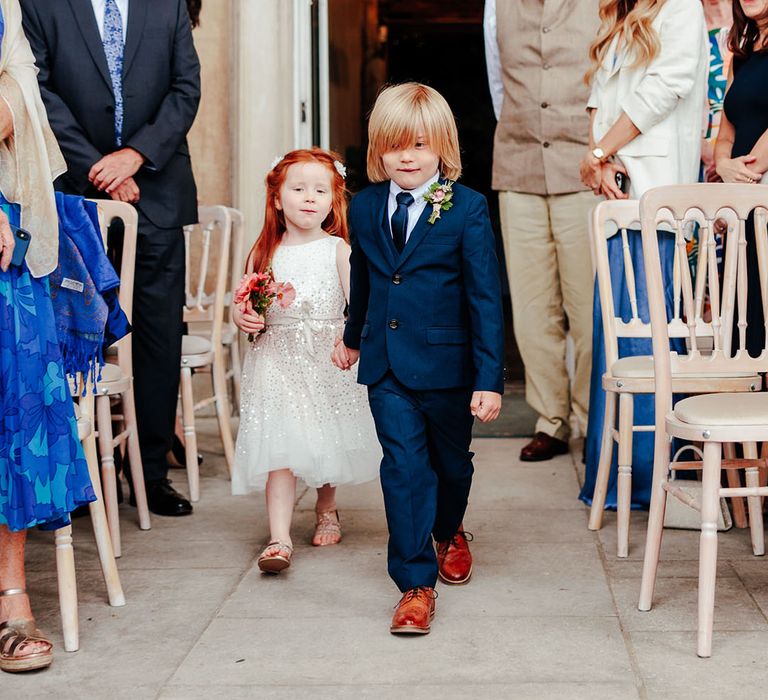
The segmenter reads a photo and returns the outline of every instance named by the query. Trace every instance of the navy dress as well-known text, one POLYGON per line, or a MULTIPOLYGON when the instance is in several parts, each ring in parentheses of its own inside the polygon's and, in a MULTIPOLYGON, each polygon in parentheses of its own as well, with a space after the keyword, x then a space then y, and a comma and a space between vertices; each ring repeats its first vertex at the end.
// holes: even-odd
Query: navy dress
MULTIPOLYGON (((46 529, 55 529, 67 524, 72 510, 95 499, 86 463, 78 437, 73 405, 61 360, 53 310, 47 278, 33 278, 25 264, 0 273, 0 523, 14 532, 38 525, 46 529)), ((13 224, 19 225, 19 209, 0 194, 0 204, 13 224)), ((0 9, 0 41, 3 35, 4 25, 0 9)))
MULTIPOLYGON (((748 59, 733 58, 734 78, 724 100, 725 115, 734 127, 735 137, 731 154, 733 158, 749 154, 759 139, 768 128, 768 52, 753 53, 748 59)), ((747 297, 747 332, 746 343, 750 356, 758 356, 763 349, 765 337, 762 302, 760 294, 755 292, 760 289, 757 259, 755 250, 753 221, 751 215, 746 227, 748 287, 751 292, 747 297)), ((738 334, 734 332, 734 343, 738 342, 738 334)))

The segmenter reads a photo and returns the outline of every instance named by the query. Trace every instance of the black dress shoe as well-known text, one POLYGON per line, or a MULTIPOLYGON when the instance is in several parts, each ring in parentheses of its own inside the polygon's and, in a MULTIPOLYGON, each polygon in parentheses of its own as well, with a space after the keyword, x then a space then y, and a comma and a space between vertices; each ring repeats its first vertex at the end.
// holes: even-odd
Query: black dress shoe
POLYGON ((567 454, 569 449, 568 443, 550 436, 542 432, 538 432, 530 442, 522 448, 520 455, 520 461, 546 461, 558 455, 567 454))
MULTIPOLYGON (((191 514, 193 510, 191 503, 175 490, 171 485, 171 481, 167 479, 145 483, 149 510, 156 515, 167 516, 182 516, 191 514)), ((135 505, 135 499, 132 495, 130 504, 135 505)))

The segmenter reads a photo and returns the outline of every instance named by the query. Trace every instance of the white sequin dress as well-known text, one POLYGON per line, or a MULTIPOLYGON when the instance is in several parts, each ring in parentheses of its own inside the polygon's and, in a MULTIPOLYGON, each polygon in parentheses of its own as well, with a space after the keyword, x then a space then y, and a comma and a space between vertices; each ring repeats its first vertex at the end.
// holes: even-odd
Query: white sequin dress
POLYGON ((311 487, 360 483, 377 478, 381 454, 367 400, 367 390, 356 382, 356 366, 350 371, 339 371, 330 360, 335 340, 342 332, 345 300, 336 265, 338 238, 329 236, 309 243, 291 246, 279 246, 273 258, 272 267, 277 282, 292 282, 297 296, 287 309, 273 303, 266 315, 266 331, 252 343, 244 362, 242 375, 240 423, 232 479, 232 492, 237 495, 264 489, 269 471, 289 468, 311 487))

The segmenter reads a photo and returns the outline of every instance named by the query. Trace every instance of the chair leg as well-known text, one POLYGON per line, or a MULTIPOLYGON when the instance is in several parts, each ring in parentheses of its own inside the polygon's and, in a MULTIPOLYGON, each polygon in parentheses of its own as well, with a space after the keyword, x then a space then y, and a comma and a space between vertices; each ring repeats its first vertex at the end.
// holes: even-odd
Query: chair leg
POLYGON ((618 457, 617 500, 617 556, 625 559, 628 555, 630 517, 631 511, 632 471, 633 425, 634 396, 629 393, 622 393, 619 397, 619 434, 618 457))
POLYGON ((654 442, 654 464, 651 489, 651 496, 644 554, 640 594, 638 605, 639 611, 647 611, 651 610, 663 534, 663 527, 666 504, 666 492, 663 486, 668 479, 670 454, 670 445, 668 435, 657 430, 654 442))
MULTIPOLYGON (((753 552, 755 556, 761 556, 765 554, 765 549, 763 519, 761 501, 760 496, 750 496, 747 498, 749 517, 749 523, 753 552)), ((745 469, 745 479, 747 487, 758 487, 760 483, 759 467, 749 467, 745 469)), ((756 444, 752 442, 743 445, 745 459, 757 459, 758 453, 756 444)))
POLYGON ((699 562, 698 618, 698 637, 697 654, 701 657, 711 657, 713 629, 717 559, 717 526, 719 503, 721 460, 721 444, 707 441, 704 445, 701 523, 699 562))
POLYGON ((190 495, 190 501, 195 502, 200 501, 199 466, 197 460, 197 444, 194 411, 194 398, 192 388, 192 373, 190 367, 183 367, 181 371, 180 386, 182 401, 182 413, 183 429, 186 446, 186 463, 190 495))
POLYGON ((225 374, 223 351, 216 351, 212 368, 212 381, 220 435, 229 472, 231 479, 234 457, 234 444, 230 422, 231 412, 225 374))
POLYGON ((99 452, 101 461, 102 486, 109 528, 115 557, 119 558, 121 554, 121 541, 117 497, 117 483, 114 460, 110 396, 100 395, 96 397, 96 411, 98 431, 99 452))
MULTIPOLYGON (((743 497, 731 497, 731 504, 734 526, 740 529, 745 529, 748 525, 747 516, 743 497)), ((739 470, 729 469, 726 472, 727 483, 729 488, 737 488, 742 486, 739 470)), ((736 456, 735 443, 727 443, 723 445, 724 458, 728 460, 733 460, 736 456)))
POLYGON ((102 571, 107 590, 109 604, 114 607, 125 606, 125 598, 115 560, 114 552, 110 535, 98 471, 95 437, 92 432, 83 442, 83 446, 93 487, 97 500, 89 504, 89 510, 102 571))
POLYGON ((74 553, 72 543, 72 528, 71 525, 55 530, 55 544, 59 599, 65 651, 72 652, 79 650, 79 632, 77 592, 74 553))
POLYGON ((599 460, 589 519, 588 530, 601 530, 611 464, 613 455, 615 418, 616 414, 617 396, 615 392, 606 392, 603 428, 601 440, 599 460))
POLYGON ((129 432, 127 439, 127 446, 131 469, 131 477, 139 521, 140 530, 151 530, 150 514, 148 506, 139 439, 133 390, 133 385, 121 396, 122 402, 125 427, 129 432))

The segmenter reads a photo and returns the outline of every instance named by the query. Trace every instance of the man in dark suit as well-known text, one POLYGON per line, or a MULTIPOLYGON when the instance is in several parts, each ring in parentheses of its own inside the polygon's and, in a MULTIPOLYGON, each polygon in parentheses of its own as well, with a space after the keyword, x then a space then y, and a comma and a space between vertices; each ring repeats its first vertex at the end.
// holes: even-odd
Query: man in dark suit
POLYGON ((200 71, 185 0, 21 0, 25 29, 39 68, 39 83, 51 125, 67 161, 68 171, 54 183, 58 191, 90 197, 109 197, 134 204, 140 212, 133 315, 133 352, 137 414, 144 472, 150 509, 159 515, 185 515, 192 512, 191 504, 172 488, 168 480, 166 456, 172 441, 177 400, 183 319, 185 254, 182 227, 197 221, 197 196, 186 137, 195 117, 200 99, 200 71))

